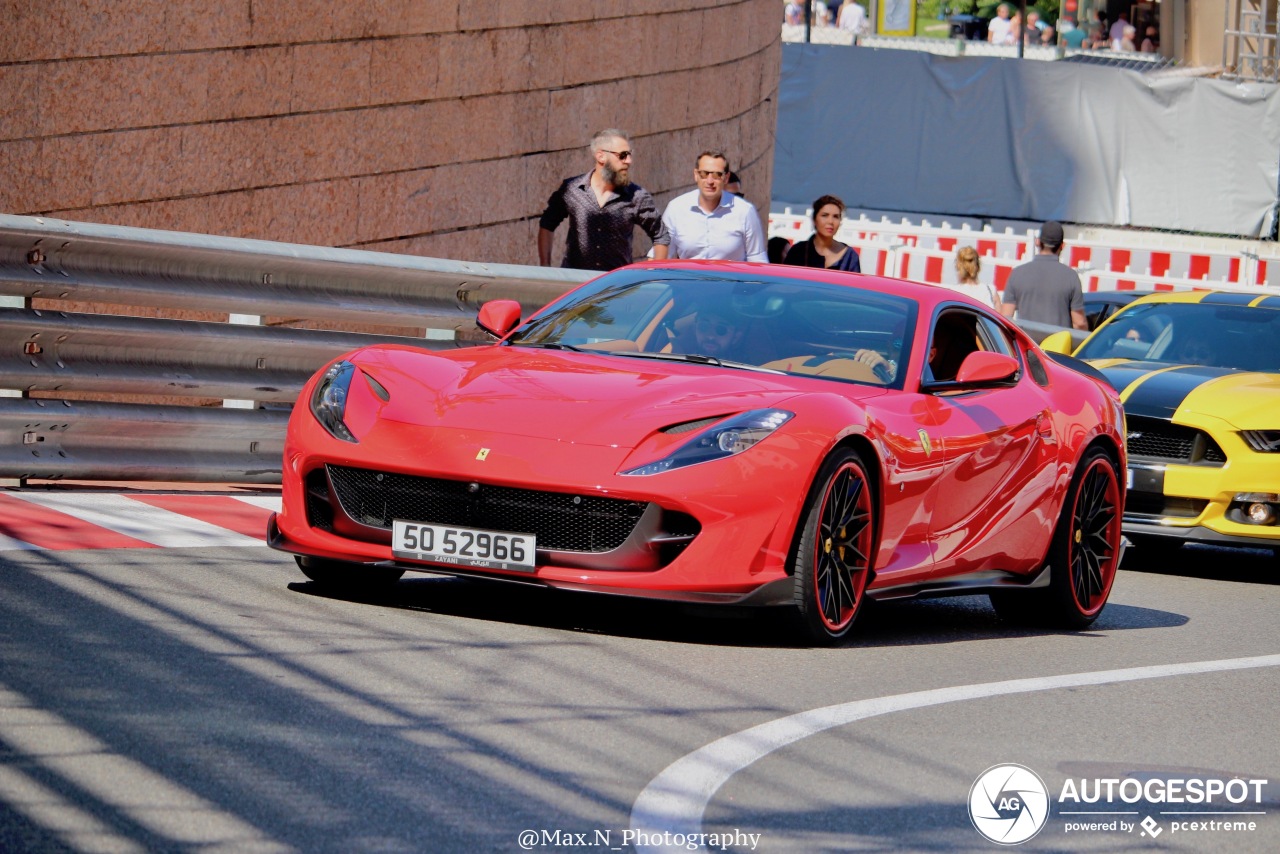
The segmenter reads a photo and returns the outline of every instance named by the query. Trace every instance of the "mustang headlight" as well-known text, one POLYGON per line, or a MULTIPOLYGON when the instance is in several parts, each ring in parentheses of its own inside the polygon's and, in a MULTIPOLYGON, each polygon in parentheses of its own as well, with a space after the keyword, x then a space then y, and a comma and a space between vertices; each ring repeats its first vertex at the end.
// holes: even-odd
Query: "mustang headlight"
POLYGON ((651 475, 683 467, 736 455, 749 449, 767 437, 794 416, 792 412, 775 409, 760 409, 746 412, 722 422, 703 432, 662 459, 621 473, 625 475, 651 475))
POLYGON ((355 365, 350 362, 343 360, 333 364, 325 373, 315 387, 310 402, 311 411, 320 423, 330 434, 339 439, 354 443, 358 441, 343 421, 351 382, 356 370, 355 365))

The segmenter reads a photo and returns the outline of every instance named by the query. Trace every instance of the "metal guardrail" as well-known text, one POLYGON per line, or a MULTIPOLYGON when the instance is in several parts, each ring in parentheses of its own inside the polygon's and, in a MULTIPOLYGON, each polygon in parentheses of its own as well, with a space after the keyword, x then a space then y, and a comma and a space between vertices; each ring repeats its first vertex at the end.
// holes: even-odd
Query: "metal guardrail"
POLYGON ((470 322, 481 303, 497 298, 518 299, 527 310, 535 310, 591 276, 583 271, 453 261, 356 250, 339 249, 81 223, 34 217, 0 215, 0 294, 136 306, 207 310, 232 314, 289 316, 338 322, 442 328, 470 322))
POLYGON ((30 391, 104 393, 230 399, 293 403, 306 379, 321 365, 343 353, 374 342, 395 342, 437 349, 455 346, 450 341, 273 327, 242 326, 216 323, 0 308, 0 353, 21 354, 23 358, 0 360, 0 387, 30 391))
POLYGON ((23 394, 110 394, 192 399, 192 406, 0 397, 0 478, 279 483, 286 411, 308 376, 333 357, 373 341, 391 341, 438 349, 475 336, 474 316, 481 303, 496 298, 516 299, 528 314, 594 275, 585 271, 475 263, 72 222, 0 214, 0 294, 25 307, 0 308, 0 388, 23 394), (226 315, 236 322, 226 323, 32 309, 31 300, 182 310, 226 315), (278 316, 320 325, 424 328, 427 337, 253 325, 263 316, 278 316), (274 408, 227 408, 196 404, 213 399, 241 407, 278 406, 274 408))
POLYGON ((38 399, 0 398, 0 474, 21 479, 136 480, 205 482, 280 483, 285 426, 290 413, 282 410, 163 406, 38 399))

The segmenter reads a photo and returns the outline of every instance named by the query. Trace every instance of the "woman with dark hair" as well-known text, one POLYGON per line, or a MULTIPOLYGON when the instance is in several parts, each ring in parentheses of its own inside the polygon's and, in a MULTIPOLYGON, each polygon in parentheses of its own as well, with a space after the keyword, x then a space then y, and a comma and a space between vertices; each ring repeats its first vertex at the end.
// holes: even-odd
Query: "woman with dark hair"
POLYGON ((823 195, 813 203, 813 215, 814 233, 808 240, 796 243, 787 251, 783 264, 841 270, 851 272, 861 272, 859 255, 853 248, 834 238, 841 224, 845 207, 843 201, 832 195, 823 195))

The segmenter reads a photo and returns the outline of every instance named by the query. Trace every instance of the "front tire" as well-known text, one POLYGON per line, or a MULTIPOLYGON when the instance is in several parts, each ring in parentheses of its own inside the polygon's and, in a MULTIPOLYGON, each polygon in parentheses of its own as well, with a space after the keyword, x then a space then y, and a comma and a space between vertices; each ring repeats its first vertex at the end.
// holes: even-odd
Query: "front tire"
POLYGON ((1116 575, 1120 554, 1122 511, 1120 480, 1114 462, 1102 449, 1094 448, 1087 453, 1071 483, 1049 550, 1050 582, 1049 587, 1025 592, 1000 592, 991 596, 992 603, 1000 617, 1014 621, 1029 621, 1057 628, 1080 629, 1092 624, 1104 608, 1116 575))
POLYGON ((295 560, 299 568, 306 577, 318 585, 328 590, 347 593, 367 593, 385 590, 400 579, 405 570, 383 567, 372 567, 335 560, 295 555, 295 560))
POLYGON ((856 451, 847 448, 839 450, 823 464, 807 503, 794 561, 795 599, 802 628, 810 641, 822 644, 835 644, 847 635, 862 607, 872 570, 876 510, 868 468, 856 451))

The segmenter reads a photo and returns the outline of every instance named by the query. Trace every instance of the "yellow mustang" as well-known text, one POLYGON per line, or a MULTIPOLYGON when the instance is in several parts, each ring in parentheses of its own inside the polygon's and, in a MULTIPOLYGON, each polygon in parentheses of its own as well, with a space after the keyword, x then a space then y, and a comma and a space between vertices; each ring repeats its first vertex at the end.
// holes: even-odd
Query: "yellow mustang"
MULTIPOLYGON (((1123 527, 1135 544, 1175 546, 1188 541, 1267 547, 1280 552, 1280 296, 1198 291, 1156 294, 1138 299, 1108 319, 1072 354, 1099 369, 1120 393, 1125 408, 1128 454, 1127 491, 1123 527)), ((1043 340, 1044 350, 1065 355, 1070 349, 1070 334, 1063 331, 1043 340)))

